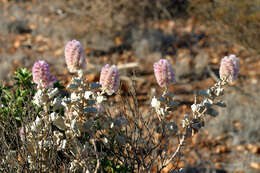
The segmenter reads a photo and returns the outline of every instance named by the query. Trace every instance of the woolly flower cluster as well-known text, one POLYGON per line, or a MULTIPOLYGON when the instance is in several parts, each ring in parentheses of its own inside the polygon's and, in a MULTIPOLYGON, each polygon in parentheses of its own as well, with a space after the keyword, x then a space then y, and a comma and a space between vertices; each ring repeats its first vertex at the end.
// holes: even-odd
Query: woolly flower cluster
POLYGON ((49 65, 46 61, 42 60, 40 60, 35 63, 32 69, 33 79, 34 83, 41 87, 53 87, 54 82, 56 82, 56 78, 50 73, 49 69, 49 65))
POLYGON ((239 69, 239 63, 237 57, 235 55, 231 55, 229 56, 225 56, 221 61, 221 63, 219 71, 220 77, 222 80, 227 79, 227 81, 231 82, 233 81, 237 78, 239 69))
POLYGON ((102 69, 100 77, 100 83, 102 86, 103 91, 107 92, 108 95, 112 95, 118 89, 119 85, 119 72, 116 66, 114 65, 113 64, 110 68, 109 64, 106 64, 102 69))
POLYGON ((165 59, 162 59, 155 63, 154 64, 154 72, 156 79, 158 83, 161 87, 166 87, 170 84, 175 82, 175 79, 173 69, 169 62, 165 59))
POLYGON ((65 48, 65 59, 68 69, 71 73, 74 73, 81 69, 85 67, 85 59, 84 50, 80 43, 81 42, 75 41, 77 40, 73 40, 69 42, 68 42, 65 48))

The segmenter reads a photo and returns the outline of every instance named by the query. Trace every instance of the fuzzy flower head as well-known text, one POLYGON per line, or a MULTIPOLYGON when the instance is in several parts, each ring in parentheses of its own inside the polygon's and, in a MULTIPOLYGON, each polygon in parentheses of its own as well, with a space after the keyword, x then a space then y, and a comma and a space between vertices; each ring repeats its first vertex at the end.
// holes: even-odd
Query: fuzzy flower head
POLYGON ((47 87, 53 87, 53 85, 56 81, 56 78, 50 73, 49 69, 49 65, 46 61, 42 60, 35 62, 32 69, 33 80, 38 86, 46 88, 47 87))
POLYGON ((232 82, 233 81, 237 78, 239 69, 239 63, 237 57, 235 55, 231 55, 229 56, 225 56, 221 61, 220 69, 219 70, 220 77, 223 81, 223 79, 227 79, 228 82, 232 82))
POLYGON ((172 66, 171 65, 168 60, 164 59, 162 59, 152 65, 154 66, 154 72, 156 79, 158 83, 161 87, 165 87, 169 85, 170 83, 174 83, 175 82, 175 78, 172 66))
POLYGON ((68 69, 71 73, 74 73, 81 69, 83 69, 85 66, 85 57, 83 48, 80 43, 79 41, 73 40, 69 42, 68 42, 66 46, 65 47, 65 59, 68 69))
POLYGON ((100 83, 102 87, 103 91, 105 91, 108 95, 112 95, 115 91, 116 92, 119 86, 119 72, 116 66, 114 65, 110 66, 109 64, 106 64, 102 69, 100 77, 100 83))

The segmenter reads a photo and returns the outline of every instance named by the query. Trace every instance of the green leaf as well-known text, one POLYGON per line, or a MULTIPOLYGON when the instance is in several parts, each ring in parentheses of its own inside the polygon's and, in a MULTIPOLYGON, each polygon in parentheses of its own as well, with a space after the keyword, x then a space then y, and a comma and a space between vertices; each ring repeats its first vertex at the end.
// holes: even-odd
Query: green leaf
POLYGON ((209 108, 206 112, 206 114, 210 114, 208 115, 215 117, 219 114, 218 113, 215 109, 212 108, 209 108))
POLYGON ((98 83, 93 83, 95 82, 91 83, 90 89, 91 88, 92 89, 96 89, 101 87, 102 86, 98 83))
POLYGON ((16 120, 21 121, 21 117, 15 117, 16 120))
POLYGON ((220 101, 216 103, 217 106, 222 107, 226 107, 226 104, 224 102, 220 101))
POLYGON ((205 97, 209 97, 209 95, 207 91, 203 90, 199 90, 198 95, 204 96, 205 97))
POLYGON ((179 101, 170 101, 168 104, 168 106, 174 108, 178 106, 179 105, 179 101))
POLYGON ((89 106, 83 109, 84 114, 85 113, 96 113, 99 111, 94 107, 89 106))
POLYGON ((166 126, 167 130, 169 131, 171 135, 173 135, 177 134, 178 130, 178 127, 176 123, 174 122, 169 122, 171 123, 167 123, 166 126))
POLYGON ((22 105, 24 101, 23 97, 18 97, 16 100, 16 101, 18 105, 22 105))
POLYGON ((161 96, 157 99, 161 102, 166 102, 167 101, 166 98, 165 98, 161 96))
POLYGON ((32 73, 28 70, 25 68, 21 68, 17 70, 14 74, 14 80, 16 80, 16 85, 24 87, 26 87, 30 88, 32 85, 32 73))
POLYGON ((78 89, 79 86, 76 84, 71 84, 67 87, 70 89, 74 90, 78 89))
POLYGON ((31 91, 27 90, 22 90, 21 92, 21 96, 25 97, 30 94, 28 93, 31 91))
POLYGON ((18 88, 15 92, 15 97, 16 97, 20 96, 20 90, 18 88))
POLYGON ((87 104, 90 105, 92 105, 96 103, 96 100, 87 100, 87 104))
POLYGON ((54 88, 62 89, 66 88, 59 82, 61 81, 58 81, 54 83, 54 88))
POLYGON ((9 100, 12 98, 12 94, 7 90, 3 90, 4 95, 5 93, 5 97, 8 101, 9 100))
POLYGON ((173 98, 174 97, 174 93, 170 92, 167 92, 164 96, 164 97, 173 98))

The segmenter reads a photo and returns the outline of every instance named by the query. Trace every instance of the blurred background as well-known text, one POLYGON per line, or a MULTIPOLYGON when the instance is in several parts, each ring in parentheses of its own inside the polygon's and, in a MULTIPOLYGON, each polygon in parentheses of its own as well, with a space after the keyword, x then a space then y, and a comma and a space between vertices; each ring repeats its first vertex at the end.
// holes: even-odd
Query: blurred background
POLYGON ((48 62, 52 73, 66 84, 70 79, 70 75, 66 68, 64 57, 64 47, 67 42, 73 39, 80 41, 85 49, 87 57, 87 67, 85 71, 89 81, 98 81, 100 68, 107 63, 120 66, 122 90, 127 90, 132 76, 135 75, 137 97, 141 105, 149 105, 151 90, 161 91, 157 85, 153 73, 153 63, 161 58, 169 59, 174 68, 176 76, 177 84, 170 88, 182 104, 172 118, 179 122, 185 113, 190 111, 190 106, 193 102, 194 94, 200 89, 206 89, 214 83, 218 76, 218 70, 221 58, 227 55, 234 54, 239 57, 240 66, 239 79, 226 89, 226 94, 223 99, 227 104, 227 109, 219 109, 220 113, 215 119, 211 118, 203 130, 186 143, 186 148, 183 152, 183 157, 179 163, 179 167, 193 167, 193 171, 203 172, 207 170, 229 172, 260 172, 260 62, 259 58, 260 48, 260 0, 136 0, 4 0, 0 0, 0 82, 9 83, 13 73, 18 68, 25 67, 30 69, 36 60, 43 59, 48 62))

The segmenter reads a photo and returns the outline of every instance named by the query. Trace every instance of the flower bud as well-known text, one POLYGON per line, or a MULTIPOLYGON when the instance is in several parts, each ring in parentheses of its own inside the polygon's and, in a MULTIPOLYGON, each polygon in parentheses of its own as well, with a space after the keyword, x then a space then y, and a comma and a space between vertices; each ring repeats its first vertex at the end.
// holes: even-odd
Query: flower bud
POLYGON ((65 47, 65 59, 68 69, 71 73, 74 73, 81 69, 83 69, 85 66, 85 59, 84 50, 80 43, 81 42, 75 41, 77 40, 73 40, 69 42, 68 42, 66 46, 65 47))
POLYGON ((175 79, 173 69, 170 63, 166 59, 162 59, 155 63, 154 64, 154 72, 156 79, 158 83, 161 87, 165 87, 169 85, 170 83, 174 83, 175 81, 175 79))
POLYGON ((105 91, 108 95, 112 95, 115 91, 116 92, 119 86, 119 72, 116 66, 114 65, 113 64, 110 68, 109 63, 102 68, 102 69, 100 77, 100 83, 102 87, 103 91, 105 91))
POLYGON ((221 61, 221 63, 219 71, 220 77, 222 80, 227 79, 228 82, 231 82, 237 78, 239 69, 239 64, 238 60, 235 55, 231 55, 229 56, 225 56, 221 61))
POLYGON ((56 81, 56 78, 50 73, 49 69, 49 65, 46 61, 42 60, 35 62, 32 69, 33 80, 38 86, 43 87, 53 87, 53 85, 56 81))

